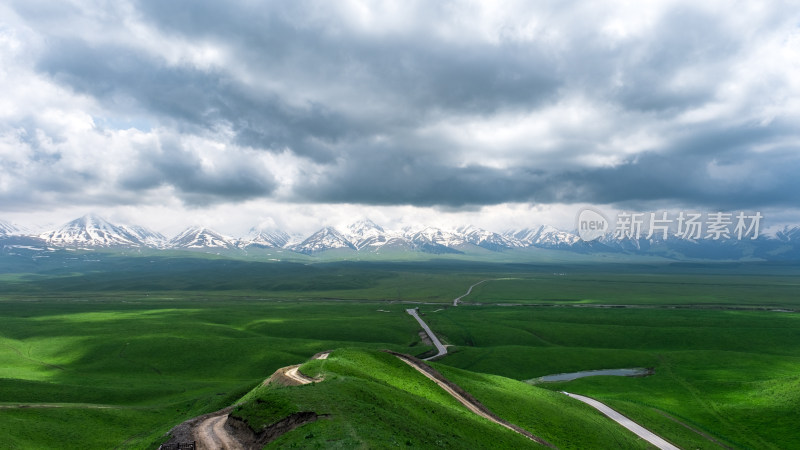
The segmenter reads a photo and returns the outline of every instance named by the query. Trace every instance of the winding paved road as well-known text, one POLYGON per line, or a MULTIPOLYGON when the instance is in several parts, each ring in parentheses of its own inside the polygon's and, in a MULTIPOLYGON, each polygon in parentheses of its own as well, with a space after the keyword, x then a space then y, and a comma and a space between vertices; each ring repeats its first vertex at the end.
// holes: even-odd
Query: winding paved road
POLYGON ((662 438, 641 426, 601 402, 585 396, 561 391, 566 395, 578 400, 591 406, 648 442, 653 445, 662 450, 679 450, 679 448, 673 445, 662 438))
POLYGON ((458 306, 458 305, 461 301, 462 298, 468 296, 471 292, 474 287, 489 280, 482 280, 470 286, 465 294, 462 295, 453 300, 453 306, 458 306))
POLYGON ((415 318, 426 333, 436 348, 438 352, 436 355, 423 359, 425 360, 429 360, 443 356, 447 354, 447 349, 439 340, 429 327, 419 316, 416 308, 412 309, 407 309, 406 312, 415 318))
MULTIPOLYGON (((680 450, 662 438, 602 403, 596 400, 581 395, 562 392, 569 396, 593 407, 616 422, 658 448, 664 450, 680 450)), ((441 343, 426 323, 419 317, 417 309, 406 309, 408 314, 412 315, 418 322, 427 334, 437 349, 437 354, 423 360, 429 360, 443 356, 447 354, 447 350, 441 343)), ((423 371, 418 368, 410 361, 402 359, 407 363, 435 381, 452 395, 476 413, 485 417, 483 413, 477 411, 469 404, 442 384, 423 371)), ((457 306, 461 299, 470 294, 474 287, 488 280, 482 280, 469 287, 467 292, 453 301, 453 306, 457 306)))

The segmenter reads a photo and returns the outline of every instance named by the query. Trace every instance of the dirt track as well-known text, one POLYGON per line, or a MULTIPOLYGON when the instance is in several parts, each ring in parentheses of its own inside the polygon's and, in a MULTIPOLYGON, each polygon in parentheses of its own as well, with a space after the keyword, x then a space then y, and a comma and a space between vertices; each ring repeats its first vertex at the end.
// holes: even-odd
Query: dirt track
MULTIPOLYGON (((244 450, 245 448, 239 441, 226 430, 225 425, 228 418, 228 412, 223 414, 212 416, 205 419, 196 426, 193 431, 193 435, 199 450, 244 450)), ((309 378, 298 371, 300 365, 293 365, 279 369, 269 378, 264 383, 279 380, 286 384, 302 385, 322 381, 318 379, 309 378)), ((313 359, 327 359, 330 352, 322 352, 311 358, 313 359)))
POLYGON ((291 366, 284 372, 284 376, 285 376, 292 380, 296 382, 300 385, 309 384, 314 381, 314 380, 306 376, 299 372, 300 365, 294 365, 296 366, 291 366))
POLYGON ((211 417, 200 423, 194 431, 194 435, 198 450, 244 450, 244 446, 241 444, 225 430, 224 426, 228 416, 228 414, 211 417))

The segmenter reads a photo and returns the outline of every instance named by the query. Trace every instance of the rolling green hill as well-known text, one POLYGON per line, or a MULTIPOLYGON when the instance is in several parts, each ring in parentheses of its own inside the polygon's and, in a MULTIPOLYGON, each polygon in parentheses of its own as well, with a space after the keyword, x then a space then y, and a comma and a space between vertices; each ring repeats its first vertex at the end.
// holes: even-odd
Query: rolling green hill
MULTIPOLYGON (((373 350, 340 349, 332 352, 328 359, 310 361, 299 368, 305 375, 325 377, 323 381, 303 386, 259 386, 244 397, 232 415, 244 419, 255 432, 293 413, 312 411, 323 418, 282 435, 266 448, 385 448, 390 447, 435 448, 547 448, 471 412, 433 382, 391 354, 373 350)), ((561 394, 538 388, 507 378, 477 374, 436 364, 434 368, 443 370, 482 403, 493 399, 502 399, 506 406, 494 405, 494 412, 502 418, 505 413, 515 418, 511 422, 561 448, 601 448, 612 442, 620 448, 646 448, 635 436, 585 406, 561 394)))

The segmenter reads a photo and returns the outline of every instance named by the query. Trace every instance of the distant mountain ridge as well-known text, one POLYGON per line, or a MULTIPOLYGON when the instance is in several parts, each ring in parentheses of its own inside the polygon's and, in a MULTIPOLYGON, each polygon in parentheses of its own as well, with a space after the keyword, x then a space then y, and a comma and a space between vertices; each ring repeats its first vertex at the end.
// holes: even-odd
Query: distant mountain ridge
POLYGON ((57 229, 37 235, 46 243, 54 246, 75 247, 151 247, 158 248, 165 239, 163 235, 139 226, 116 225, 96 215, 90 214, 74 220, 57 229))
POLYGON ((671 258, 740 259, 744 258, 767 259, 800 259, 800 227, 786 227, 773 237, 762 236, 758 239, 686 240, 670 234, 667 239, 656 235, 651 239, 617 239, 610 235, 591 242, 582 241, 576 233, 545 225, 497 233, 470 225, 447 229, 432 227, 408 227, 398 230, 389 230, 368 219, 359 220, 342 229, 325 227, 304 238, 276 229, 253 227, 247 235, 240 238, 230 237, 204 226, 190 227, 171 239, 141 226, 116 224, 96 215, 89 214, 69 222, 58 228, 34 236, 13 225, 0 221, 0 239, 28 239, 35 243, 55 247, 84 248, 130 248, 173 249, 209 251, 245 251, 279 249, 309 255, 316 255, 330 251, 359 253, 404 252, 422 252, 432 254, 455 254, 539 249, 560 250, 579 253, 614 253, 656 255, 671 258))
POLYGON ((237 247, 237 240, 223 235, 215 231, 205 227, 190 227, 185 230, 170 240, 167 246, 168 248, 189 249, 201 249, 214 248, 231 249, 237 247))
POLYGON ((246 237, 239 240, 237 245, 242 248, 254 247, 255 248, 282 248, 290 242, 291 236, 284 232, 279 230, 272 230, 254 227, 246 237))

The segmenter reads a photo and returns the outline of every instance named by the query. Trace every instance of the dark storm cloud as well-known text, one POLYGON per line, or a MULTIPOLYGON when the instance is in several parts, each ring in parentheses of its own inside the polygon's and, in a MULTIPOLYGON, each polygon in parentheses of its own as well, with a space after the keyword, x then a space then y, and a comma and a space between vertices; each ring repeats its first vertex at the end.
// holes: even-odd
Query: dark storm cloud
MULTIPOLYGON (((682 2, 666 8, 629 37, 614 37, 603 26, 603 7, 589 2, 519 10, 494 26, 495 36, 487 39, 477 25, 460 21, 460 14, 479 14, 457 2, 410 6, 414 20, 387 23, 365 30, 348 22, 333 2, 242 3, 206 1, 142 1, 132 3, 133 17, 156 30, 164 40, 217 47, 231 64, 203 65, 169 58, 131 36, 113 39, 56 26, 55 19, 41 8, 18 2, 17 10, 48 42, 36 59, 36 69, 56 82, 95 99, 112 114, 140 116, 179 135, 190 135, 272 154, 287 152, 312 165, 314 176, 293 181, 289 196, 294 201, 463 206, 521 201, 622 203, 648 200, 703 205, 796 205, 799 200, 795 172, 800 164, 796 146, 798 112, 786 106, 786 85, 739 63, 758 54, 758 45, 770 40, 761 36, 796 22, 779 4, 750 25, 733 11, 716 11, 682 2), (458 130, 430 132, 441 124, 488 120, 534 114, 579 98, 587 108, 607 112, 612 132, 587 122, 584 129, 553 127, 542 141, 556 142, 554 149, 541 142, 486 145, 482 159, 458 130), (580 156, 605 157, 595 147, 614 155, 617 135, 633 135, 640 129, 659 136, 658 143, 620 157, 612 164, 579 162, 580 156), (730 117, 725 112, 690 122, 685 114, 725 101, 736 105, 747 117, 730 117), (531 18, 540 25, 524 40, 515 21, 531 18), (743 101, 732 101, 738 90, 746 90, 743 101)), ((141 149, 117 185, 133 193, 170 185, 185 202, 199 203, 274 196, 279 182, 241 151, 234 162, 219 154, 215 168, 204 167, 196 151, 177 140, 155 149, 141 149)), ((63 9, 60 20, 77 24, 93 20, 79 9, 63 9)), ((109 30, 124 26, 125 7, 106 11, 109 30)), ((622 18, 623 25, 641 19, 635 14, 622 18)))
POLYGON ((767 205, 796 206, 800 179, 793 174, 800 173, 800 159, 794 146, 773 150, 768 158, 751 154, 750 149, 760 144, 784 137, 792 137, 795 131, 792 124, 776 123, 769 126, 745 126, 728 130, 693 130, 661 151, 639 155, 613 167, 553 171, 541 166, 519 166, 503 169, 478 166, 454 167, 439 154, 433 153, 423 156, 408 156, 401 148, 359 152, 359 160, 344 162, 328 172, 329 176, 299 189, 300 195, 313 201, 326 202, 357 202, 373 204, 403 204, 460 206, 509 202, 564 203, 583 202, 626 205, 644 201, 668 200, 679 205, 704 205, 721 208, 756 207, 767 205))
MULTIPOLYGON (((619 74, 617 81, 613 72, 601 79, 617 82, 609 86, 609 96, 628 109, 661 112, 679 112, 693 106, 701 105, 713 99, 717 82, 726 75, 731 59, 736 58, 746 42, 736 35, 739 30, 726 28, 712 12, 676 8, 667 12, 655 25, 642 42, 626 45, 615 51, 604 51, 596 48, 594 54, 605 55, 609 63, 604 65, 619 74), (676 86, 674 80, 686 69, 702 71, 702 77, 676 86)), ((602 44, 604 40, 596 35, 594 41, 602 44)))
MULTIPOLYGON (((499 46, 488 43, 466 41, 462 43, 441 40, 431 30, 411 29, 398 33, 368 35, 348 28, 335 17, 318 17, 325 3, 304 2, 261 4, 247 3, 234 7, 214 1, 184 2, 143 1, 138 3, 142 12, 166 32, 197 39, 211 39, 225 42, 237 49, 250 67, 262 70, 265 76, 298 77, 314 84, 343 84, 365 96, 351 99, 356 102, 370 100, 398 102, 401 115, 427 115, 434 109, 487 113, 500 109, 518 107, 527 108, 554 94, 560 83, 555 61, 542 47, 510 44, 499 46)), ((432 3, 428 14, 438 15, 447 13, 432 3)), ((435 17, 420 18, 426 23, 436 22, 435 17)))
POLYGON ((648 155, 616 167, 557 173, 545 173, 535 168, 497 169, 473 166, 455 169, 445 165, 422 162, 418 167, 398 169, 389 162, 384 166, 373 166, 371 172, 359 174, 344 172, 322 183, 303 187, 299 193, 314 201, 325 202, 354 202, 372 204, 403 204, 460 206, 480 204, 494 204, 512 201, 543 203, 573 203, 580 202, 627 205, 643 201, 670 200, 679 205, 707 205, 720 208, 755 207, 767 205, 795 206, 800 182, 793 174, 798 173, 800 165, 793 151, 748 169, 762 176, 738 180, 735 175, 723 180, 708 180, 707 160, 693 155, 683 161, 658 155, 648 155))
POLYGON ((213 167, 205 167, 200 156, 175 138, 166 137, 156 145, 142 149, 138 153, 140 159, 131 165, 131 169, 120 180, 121 186, 127 190, 144 191, 166 186, 175 188, 179 197, 186 203, 192 205, 202 205, 216 202, 222 199, 235 201, 267 196, 273 192, 277 185, 273 177, 264 167, 245 160, 228 159, 220 158, 213 167))
POLYGON ((275 95, 263 95, 240 86, 223 72, 168 67, 140 51, 108 45, 94 46, 79 40, 53 42, 38 65, 41 69, 79 92, 89 94, 100 99, 107 105, 134 103, 135 112, 153 115, 163 124, 172 125, 186 132, 201 133, 223 124, 231 126, 236 133, 239 143, 261 148, 281 150, 288 146, 299 154, 320 161, 330 160, 332 156, 322 147, 308 143, 309 139, 334 140, 350 129, 341 117, 337 117, 318 105, 308 105, 303 108, 293 108, 275 95))
POLYGON ((461 45, 438 42, 430 36, 402 36, 373 39, 348 33, 335 34, 331 24, 298 24, 299 11, 274 11, 253 5, 236 8, 217 2, 143 2, 142 12, 166 33, 191 39, 208 40, 231 46, 241 63, 266 79, 295 80, 301 85, 297 92, 267 92, 242 85, 233 75, 218 69, 209 71, 188 67, 167 66, 164 61, 123 44, 90 43, 77 39, 54 39, 38 63, 41 70, 76 89, 112 103, 118 98, 130 99, 163 120, 207 128, 224 121, 234 127, 240 143, 266 149, 289 149, 322 162, 333 157, 313 141, 336 142, 346 138, 390 132, 398 126, 406 128, 424 125, 429 117, 441 114, 490 114, 499 110, 529 108, 554 95, 559 84, 553 61, 546 58, 540 48, 510 45, 498 48, 487 44, 461 45), (352 98, 329 105, 307 102, 301 107, 289 106, 295 98, 304 98, 303 84, 313 88, 345 89, 352 98), (381 115, 355 118, 341 109, 361 102, 380 106, 381 115))

